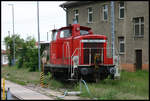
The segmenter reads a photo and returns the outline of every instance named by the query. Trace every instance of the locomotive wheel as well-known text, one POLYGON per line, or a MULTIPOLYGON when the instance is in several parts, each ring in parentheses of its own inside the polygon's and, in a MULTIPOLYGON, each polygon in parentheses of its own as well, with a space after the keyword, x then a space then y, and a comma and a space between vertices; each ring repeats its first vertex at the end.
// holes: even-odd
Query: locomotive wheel
POLYGON ((75 71, 74 79, 79 80, 79 70, 77 68, 75 71))
POLYGON ((95 68, 94 70, 94 74, 93 77, 95 83, 96 81, 96 84, 99 80, 99 75, 100 77, 99 73, 98 68, 95 68))
POLYGON ((62 81, 67 79, 68 77, 67 72, 65 75, 65 72, 52 72, 52 74, 53 78, 58 80, 62 80, 62 81))
MULTIPOLYGON (((90 74, 88 75, 84 76, 86 75, 81 75, 81 77, 80 78, 81 78, 87 82, 95 82, 94 75, 90 74)), ((80 79, 79 79, 79 80, 80 80, 80 79)))
POLYGON ((114 80, 114 74, 111 74, 110 77, 110 79, 114 80))
POLYGON ((103 69, 100 73, 99 76, 100 74, 100 80, 103 80, 107 78, 108 77, 108 73, 107 69, 103 69))
POLYGON ((97 78, 95 78, 95 82, 98 83, 99 81, 99 79, 97 78))

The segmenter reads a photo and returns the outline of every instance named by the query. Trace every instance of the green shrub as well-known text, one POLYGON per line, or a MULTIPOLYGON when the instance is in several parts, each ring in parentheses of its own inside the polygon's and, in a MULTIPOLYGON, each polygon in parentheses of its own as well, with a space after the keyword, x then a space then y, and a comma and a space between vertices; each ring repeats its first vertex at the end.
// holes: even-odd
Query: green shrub
POLYGON ((27 54, 29 58, 28 60, 30 61, 26 62, 25 66, 29 68, 29 71, 37 71, 38 69, 38 49, 30 49, 27 54))
POLYGON ((47 85, 48 85, 50 80, 51 76, 50 72, 48 72, 48 75, 44 75, 44 78, 43 83, 47 85))
POLYGON ((29 68, 27 69, 31 72, 39 70, 38 69, 38 50, 35 46, 35 42, 36 42, 34 38, 29 37, 25 40, 27 41, 23 41, 22 46, 22 47, 19 51, 19 53, 18 51, 19 56, 17 64, 18 69, 19 68, 29 68))

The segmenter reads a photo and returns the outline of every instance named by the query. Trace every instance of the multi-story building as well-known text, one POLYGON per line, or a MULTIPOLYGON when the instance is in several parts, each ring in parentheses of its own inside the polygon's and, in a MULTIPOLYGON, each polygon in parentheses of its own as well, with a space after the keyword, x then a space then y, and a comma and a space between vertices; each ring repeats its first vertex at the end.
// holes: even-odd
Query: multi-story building
MULTIPOLYGON (((114 1, 114 24, 115 30, 114 28, 115 42, 116 55, 118 50, 118 52, 120 57, 121 65, 122 68, 131 71, 133 71, 137 69, 149 69, 149 2, 147 1, 114 1)), ((93 31, 95 34, 99 34, 106 35, 108 38, 108 47, 111 47, 112 36, 111 31, 112 33, 111 24, 111 1, 69 1, 60 5, 66 12, 66 21, 67 25, 72 24, 73 22, 74 17, 80 25, 85 26, 91 27, 93 31)))

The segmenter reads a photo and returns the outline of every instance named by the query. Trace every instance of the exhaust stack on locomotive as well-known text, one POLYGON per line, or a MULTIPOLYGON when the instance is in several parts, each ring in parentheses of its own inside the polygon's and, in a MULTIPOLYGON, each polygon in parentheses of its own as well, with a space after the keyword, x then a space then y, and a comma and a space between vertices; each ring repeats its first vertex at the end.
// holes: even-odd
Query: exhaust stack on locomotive
POLYGON ((89 27, 81 26, 78 24, 72 24, 72 25, 58 29, 54 29, 52 32, 52 40, 50 43, 50 49, 49 64, 45 64, 44 68, 46 74, 48 71, 52 73, 53 77, 59 77, 65 79, 70 79, 79 80, 82 78, 89 80, 94 80, 94 81, 106 79, 109 75, 113 80, 116 75, 118 76, 118 68, 116 68, 116 64, 113 63, 113 57, 109 58, 107 56, 107 37, 104 35, 94 35, 90 28, 89 27))

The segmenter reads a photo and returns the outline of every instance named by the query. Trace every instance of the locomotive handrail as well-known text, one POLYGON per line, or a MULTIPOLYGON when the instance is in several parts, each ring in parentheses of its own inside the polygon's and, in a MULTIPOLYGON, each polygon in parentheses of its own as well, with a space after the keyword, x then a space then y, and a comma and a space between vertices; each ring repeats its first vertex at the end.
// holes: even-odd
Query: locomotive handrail
MULTIPOLYGON (((72 62, 72 59, 74 55, 77 51, 81 50, 82 49, 89 49, 90 50, 89 57, 90 60, 88 61, 90 61, 89 64, 90 66, 91 64, 91 49, 102 49, 102 53, 103 53, 103 49, 105 48, 76 48, 71 57, 71 68, 70 66, 71 72, 71 79, 74 74, 74 70, 72 62)), ((78 52, 78 56, 79 58, 78 62, 79 64, 80 60, 79 52, 78 52)), ((103 56, 103 54, 101 55, 103 56)), ((80 53, 81 55, 81 52, 80 53)), ((102 58, 103 58, 104 57, 102 57, 102 58)))
POLYGON ((89 62, 91 66, 91 48, 89 48, 89 62))
MULTIPOLYGON (((65 64, 65 61, 68 59, 67 63, 68 61, 70 67, 71 62, 70 64, 70 51, 69 42, 64 42, 62 48, 63 46, 63 61, 64 63, 62 64, 65 64), (66 49, 66 56, 67 54, 68 52, 68 57, 66 59, 64 56, 64 45, 66 49), (66 43, 66 47, 65 45, 66 43), (68 58, 69 56, 69 60, 68 58)), ((68 71, 71 71, 70 70, 70 68, 68 68, 68 71)), ((69 76, 69 72, 68 72, 68 76, 69 76)))
POLYGON ((62 48, 63 46, 63 60, 66 59, 68 59, 64 57, 64 44, 66 44, 66 48, 65 46, 66 50, 66 54, 69 53, 68 56, 70 61, 70 48, 69 50, 70 46, 69 48, 69 42, 64 42, 62 48), (68 46, 68 50, 67 48, 68 46))
MULTIPOLYGON (((70 51, 69 42, 65 42, 64 44, 63 43, 63 47, 64 49, 64 45, 66 43, 67 44, 66 46, 66 53, 67 55, 67 51, 69 55, 68 54, 69 58, 68 60, 69 62, 68 61, 70 67, 70 51), (67 47, 68 47, 68 48, 67 48, 67 47), (68 51, 67 50, 68 49, 68 51)), ((63 51, 63 55, 64 57, 64 53, 63 51)), ((68 69, 69 71, 69 68, 68 69)))

